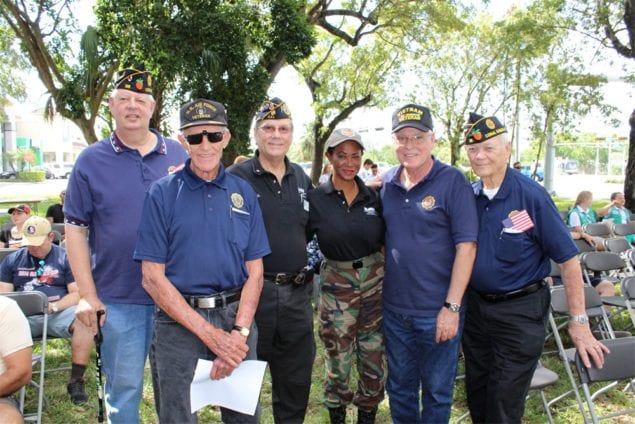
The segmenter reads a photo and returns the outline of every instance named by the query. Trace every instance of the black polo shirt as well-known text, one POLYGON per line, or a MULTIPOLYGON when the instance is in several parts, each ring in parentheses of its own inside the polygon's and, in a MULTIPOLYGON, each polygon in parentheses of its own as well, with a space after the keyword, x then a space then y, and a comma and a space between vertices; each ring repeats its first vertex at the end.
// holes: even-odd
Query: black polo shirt
POLYGON ((378 194, 373 190, 367 187, 359 177, 354 177, 360 190, 351 205, 347 204, 344 194, 334 188, 330 179, 308 195, 310 205, 309 224, 309 231, 317 235, 320 250, 326 258, 338 261, 346 261, 358 259, 377 252, 382 248, 385 227, 381 214, 381 207, 378 194))
POLYGON ((263 258, 265 273, 296 273, 307 265, 307 256, 306 247, 307 243, 306 226, 308 222, 308 203, 306 195, 312 188, 311 180, 299 165, 293 164, 285 157, 285 164, 286 170, 280 185, 274 175, 263 168, 258 159, 259 153, 257 150, 255 157, 241 163, 229 167, 227 171, 240 177, 249 182, 257 193, 272 253, 263 258))

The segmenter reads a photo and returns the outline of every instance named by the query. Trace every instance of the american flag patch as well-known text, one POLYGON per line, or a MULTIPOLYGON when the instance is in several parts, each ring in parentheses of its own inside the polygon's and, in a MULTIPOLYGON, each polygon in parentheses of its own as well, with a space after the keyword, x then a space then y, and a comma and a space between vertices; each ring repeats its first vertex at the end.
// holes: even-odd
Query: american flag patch
POLYGON ((502 221, 503 227, 508 228, 522 232, 526 231, 534 227, 534 223, 529 215, 526 210, 523 210, 519 212, 513 212, 510 214, 511 216, 502 221))

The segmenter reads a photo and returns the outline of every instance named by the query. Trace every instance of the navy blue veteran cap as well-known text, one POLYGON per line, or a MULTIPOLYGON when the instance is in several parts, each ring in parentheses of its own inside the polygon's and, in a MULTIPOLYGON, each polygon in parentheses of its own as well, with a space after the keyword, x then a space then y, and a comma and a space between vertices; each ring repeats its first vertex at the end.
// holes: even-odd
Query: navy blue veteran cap
POLYGON ((291 119, 291 114, 286 103, 278 97, 273 98, 265 101, 260 107, 256 115, 256 121, 260 121, 268 119, 291 119))
POLYGON ((494 116, 484 117, 471 111, 466 126, 466 135, 465 144, 468 145, 480 143, 488 140, 507 131, 506 127, 494 116))
POLYGON ((152 95, 153 78, 151 73, 145 70, 145 64, 139 64, 133 67, 126 68, 118 72, 117 78, 115 82, 115 88, 128 90, 140 93, 148 94, 152 95))
POLYGON ((432 131, 433 129, 433 121, 429 110, 427 107, 414 104, 408 104, 394 111, 392 118, 392 132, 394 133, 405 127, 413 127, 425 132, 432 131))
POLYGON ((221 103, 206 99, 199 98, 191 101, 183 105, 180 110, 180 129, 182 130, 190 127, 204 125, 214 125, 227 126, 227 120, 225 108, 221 103))

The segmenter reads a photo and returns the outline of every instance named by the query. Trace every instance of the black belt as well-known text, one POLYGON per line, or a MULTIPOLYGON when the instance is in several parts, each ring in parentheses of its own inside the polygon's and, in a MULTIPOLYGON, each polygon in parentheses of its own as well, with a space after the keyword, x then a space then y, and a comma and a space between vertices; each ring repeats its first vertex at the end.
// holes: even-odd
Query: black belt
POLYGON ((520 289, 514 290, 506 293, 486 294, 477 292, 483 300, 487 301, 485 302, 495 303, 518 298, 531 294, 546 286, 547 284, 544 280, 540 280, 529 284, 525 286, 520 289))
POLYGON ((298 285, 302 285, 307 282, 311 281, 314 273, 312 270, 303 270, 297 273, 276 273, 264 272, 264 279, 273 282, 278 285, 294 284, 298 285))
POLYGON ((200 295, 183 295, 183 296, 190 306, 194 308, 205 309, 214 309, 223 308, 230 304, 240 300, 242 288, 239 289, 210 296, 200 295))

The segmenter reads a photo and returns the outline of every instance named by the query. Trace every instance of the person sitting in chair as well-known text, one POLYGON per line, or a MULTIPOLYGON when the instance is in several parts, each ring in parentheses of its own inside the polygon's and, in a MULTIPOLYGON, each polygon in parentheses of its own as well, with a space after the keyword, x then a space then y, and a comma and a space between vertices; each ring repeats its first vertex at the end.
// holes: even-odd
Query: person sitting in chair
MULTIPOLYGON (((75 308, 79 299, 78 290, 64 249, 51 243, 54 237, 49 220, 38 216, 33 216, 25 221, 23 227, 23 248, 7 256, 0 266, 0 292, 23 291, 40 291, 46 294, 49 300, 49 314, 47 332, 50 337, 71 338, 72 366, 71 377, 67 390, 74 404, 85 403, 88 399, 85 391, 83 375, 93 346, 93 336, 89 328, 75 318, 75 308)), ((42 333, 43 316, 28 317, 32 337, 39 337, 42 333)))

